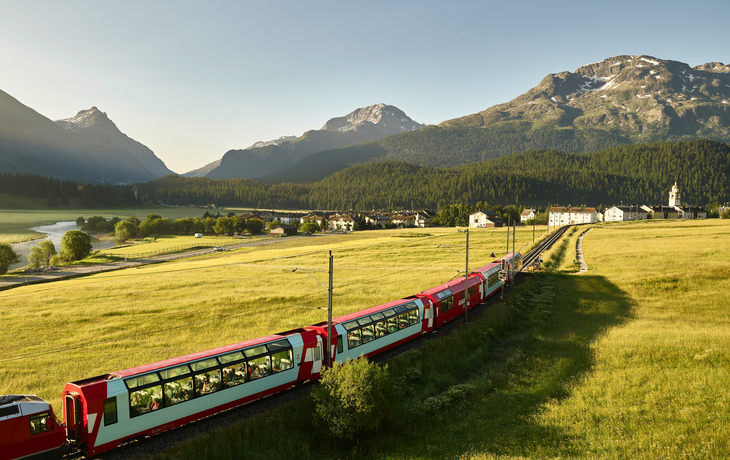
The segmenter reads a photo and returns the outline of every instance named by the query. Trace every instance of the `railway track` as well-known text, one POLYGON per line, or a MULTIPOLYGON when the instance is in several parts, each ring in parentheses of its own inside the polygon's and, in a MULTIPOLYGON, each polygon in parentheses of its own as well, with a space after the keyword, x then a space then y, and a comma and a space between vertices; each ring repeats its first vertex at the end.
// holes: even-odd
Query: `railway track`
POLYGON ((553 244, 559 240, 568 229, 576 225, 568 225, 558 228, 557 230, 550 234, 532 250, 523 257, 523 270, 526 270, 537 262, 542 253, 550 248, 553 244))

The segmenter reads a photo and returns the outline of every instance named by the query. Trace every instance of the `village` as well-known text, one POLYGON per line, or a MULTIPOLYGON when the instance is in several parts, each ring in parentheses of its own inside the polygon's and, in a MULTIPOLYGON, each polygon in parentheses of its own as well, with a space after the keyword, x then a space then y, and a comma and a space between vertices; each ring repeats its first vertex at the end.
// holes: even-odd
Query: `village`
MULTIPOLYGON (((349 231, 366 228, 370 229, 389 228, 421 228, 430 227, 437 212, 433 210, 388 212, 383 211, 361 212, 325 212, 321 211, 303 212, 256 211, 240 216, 244 219, 259 219, 265 222, 277 222, 269 227, 269 234, 276 236, 284 236, 298 233, 299 226, 309 222, 315 223, 322 229, 328 231, 349 231)), ((704 207, 682 204, 680 190, 676 182, 669 191, 668 204, 654 205, 614 205, 600 212, 596 207, 550 207, 548 211, 547 222, 541 221, 551 227, 566 225, 645 220, 650 219, 707 219, 708 213, 704 207)), ((469 214, 468 228, 489 228, 508 226, 494 211, 478 209, 469 214)), ((518 225, 525 225, 536 223, 545 211, 532 208, 527 208, 522 211, 518 225)))

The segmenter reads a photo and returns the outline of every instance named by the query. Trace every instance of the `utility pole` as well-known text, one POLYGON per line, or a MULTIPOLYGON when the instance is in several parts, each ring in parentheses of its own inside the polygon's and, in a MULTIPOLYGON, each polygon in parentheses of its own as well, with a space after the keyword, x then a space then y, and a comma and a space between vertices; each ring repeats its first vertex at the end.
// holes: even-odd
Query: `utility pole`
POLYGON ((465 308, 465 324, 468 325, 468 319, 467 314, 468 316, 469 298, 468 291, 469 277, 468 279, 469 273, 469 231, 470 230, 466 229, 466 255, 465 278, 465 286, 464 290, 465 308))
POLYGON ((515 262, 515 249, 516 227, 516 221, 513 225, 513 240, 512 238, 513 245, 512 258, 512 262, 510 265, 510 272, 511 286, 510 290, 513 291, 514 285, 514 271, 513 266, 515 262))
POLYGON ((329 368, 333 367, 332 366, 332 353, 331 349, 332 345, 332 308, 333 286, 333 257, 330 249, 329 254, 329 264, 328 303, 328 312, 327 335, 327 358, 326 363, 329 368))

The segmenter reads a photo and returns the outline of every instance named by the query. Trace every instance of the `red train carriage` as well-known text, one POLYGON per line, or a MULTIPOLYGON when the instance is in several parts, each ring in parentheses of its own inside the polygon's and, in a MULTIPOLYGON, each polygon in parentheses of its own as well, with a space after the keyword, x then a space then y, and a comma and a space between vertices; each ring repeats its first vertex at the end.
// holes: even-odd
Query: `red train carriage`
MULTIPOLYGON (((434 319, 433 324, 429 324, 429 330, 440 327, 445 323, 454 319, 464 314, 464 295, 465 281, 463 277, 421 292, 417 296, 418 298, 427 299, 434 305, 434 319)), ((468 293, 470 310, 485 299, 484 292, 484 280, 480 275, 470 272, 468 293)))
POLYGON ((23 459, 60 459, 68 450, 63 426, 58 424, 50 404, 34 395, 7 395, 0 397, 0 460, 23 459))
MULTIPOLYGON (((350 359, 356 359, 362 355, 373 356, 413 339, 427 331, 427 325, 432 317, 432 303, 427 299, 421 299, 414 296, 394 301, 354 313, 333 319, 333 341, 332 354, 333 362, 341 364, 350 359)), ((326 343, 326 322, 314 325, 309 328, 317 331, 326 343)))
POLYGON ((314 331, 299 329, 192 354, 67 384, 63 392, 64 412, 68 441, 92 456, 113 448, 123 441, 141 436, 155 434, 285 389, 297 382, 319 377, 322 364, 323 348, 322 338, 314 331))

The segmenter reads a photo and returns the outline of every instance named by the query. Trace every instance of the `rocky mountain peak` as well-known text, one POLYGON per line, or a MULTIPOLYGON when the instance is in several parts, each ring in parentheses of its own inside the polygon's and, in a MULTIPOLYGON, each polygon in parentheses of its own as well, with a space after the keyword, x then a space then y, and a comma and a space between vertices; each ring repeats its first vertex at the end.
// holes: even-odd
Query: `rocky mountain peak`
POLYGON ((344 132, 352 130, 357 130, 367 125, 377 125, 386 128, 394 133, 416 130, 426 126, 414 121, 398 108, 393 106, 381 103, 357 109, 345 116, 331 119, 320 129, 324 131, 339 132, 344 132))
POLYGON ((56 123, 65 128, 77 132, 79 129, 88 128, 94 125, 105 124, 110 124, 117 128, 108 117, 106 113, 99 110, 96 106, 93 106, 89 109, 80 111, 73 117, 65 119, 57 120, 56 123))

